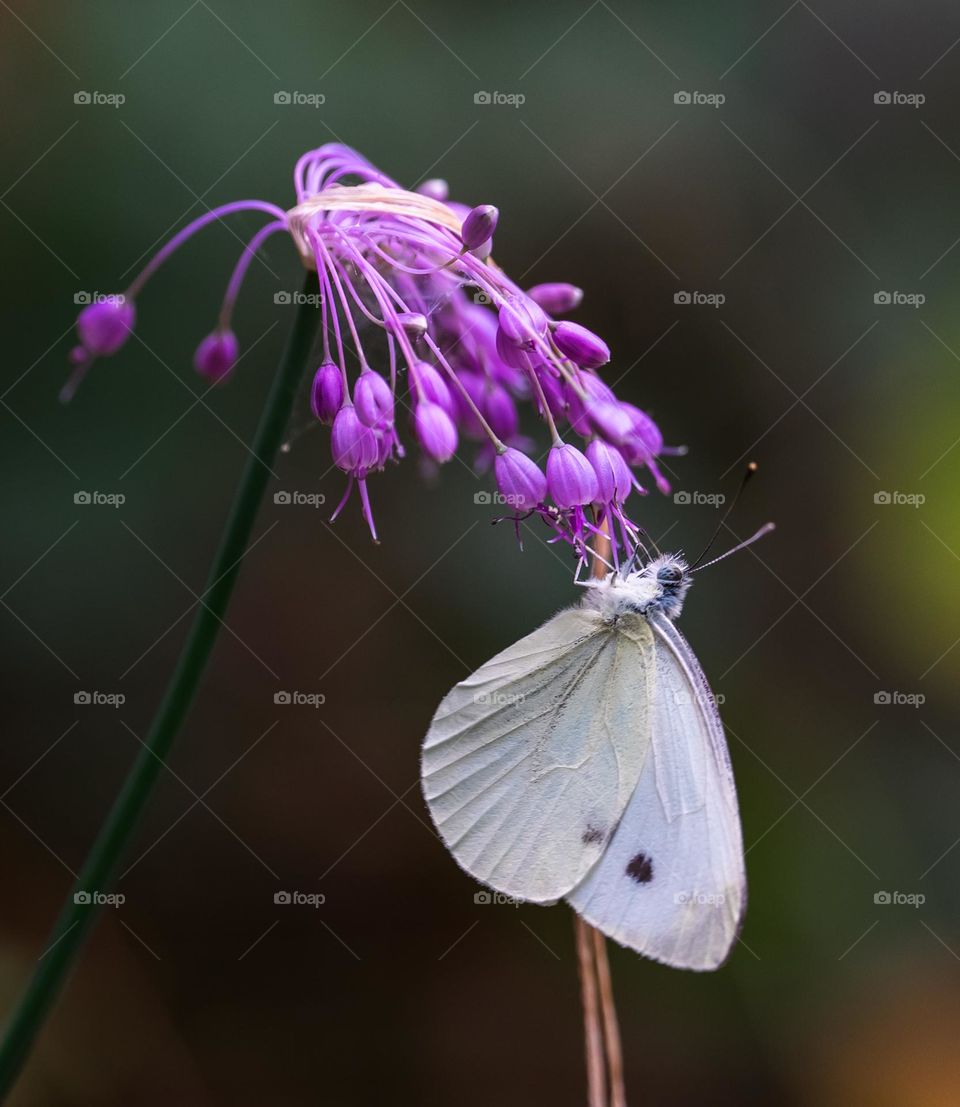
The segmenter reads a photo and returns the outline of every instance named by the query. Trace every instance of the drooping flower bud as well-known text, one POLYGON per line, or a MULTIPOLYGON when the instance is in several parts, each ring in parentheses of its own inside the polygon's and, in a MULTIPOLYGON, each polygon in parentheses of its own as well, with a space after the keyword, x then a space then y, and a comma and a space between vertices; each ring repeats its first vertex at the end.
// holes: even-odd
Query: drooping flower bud
POLYGON ((354 387, 354 402, 358 419, 368 427, 376 427, 382 424, 391 425, 394 418, 394 399, 390 387, 384 378, 372 370, 367 369, 359 376, 354 387))
POLYGON ((537 338, 545 335, 548 325, 548 319, 539 305, 525 296, 517 296, 503 302, 499 310, 498 318, 500 331, 510 344, 523 349, 533 349, 537 338))
POLYGON ((460 308, 457 314, 457 321, 463 329, 462 340, 447 354, 457 362, 495 380, 504 385, 516 396, 529 396, 527 377, 523 371, 524 363, 514 356, 516 349, 512 346, 513 354, 509 355, 517 364, 513 365, 502 357, 497 344, 498 324, 497 314, 480 304, 469 303, 460 308))
POLYGON ((568 321, 563 321, 554 328, 552 336, 555 344, 562 354, 583 368, 594 369, 610 361, 610 350, 606 343, 598 336, 586 328, 568 321))
POLYGON ((616 405, 618 402, 614 393, 600 378, 588 373, 579 373, 575 381, 577 388, 567 383, 565 390, 569 411, 570 424, 577 433, 588 438, 594 432, 590 412, 597 406, 607 404, 616 405))
MULTIPOLYGON (((545 367, 537 369, 537 378, 539 382, 549 409, 555 419, 559 419, 566 414, 567 402, 564 396, 562 383, 556 375, 545 367)), ((544 414, 541 409, 541 405, 537 396, 537 407, 542 418, 544 414)))
POLYGON ((417 362, 411 371, 418 387, 421 399, 438 405, 446 411, 448 415, 455 416, 457 411, 456 403, 451 395, 451 390, 444 378, 436 367, 426 362, 417 362))
POLYGON ((545 499, 547 490, 547 479, 536 463, 520 451, 513 448, 507 448, 502 454, 498 454, 494 462, 494 470, 497 486, 506 503, 520 510, 532 510, 545 499))
POLYGON ((458 441, 456 427, 445 410, 438 404, 427 401, 421 401, 415 411, 414 424, 416 435, 425 453, 438 462, 442 463, 448 461, 455 453, 458 441))
POLYGON ((499 216, 499 210, 494 205, 482 205, 472 209, 463 220, 460 236, 466 250, 477 250, 489 242, 496 228, 499 216))
POLYGON ((649 458, 658 456, 663 447, 663 437, 657 425, 646 413, 629 403, 624 403, 620 405, 627 414, 632 424, 631 432, 623 442, 626 459, 633 464, 644 464, 649 458))
POLYGON ((328 425, 332 424, 343 403, 344 393, 342 373, 338 366, 329 361, 321 364, 315 373, 312 384, 310 400, 312 412, 317 419, 328 425))
POLYGON ((628 497, 632 488, 632 478, 629 467, 620 452, 616 448, 597 438, 587 446, 586 455, 596 475, 598 484, 599 501, 605 503, 616 502, 622 504, 628 497))
POLYGON ((600 435, 608 441, 618 446, 631 435, 633 425, 630 417, 619 402, 601 402, 590 405, 587 413, 590 422, 600 435))
POLYGON ((449 193, 449 186, 446 180, 439 178, 432 178, 423 182, 417 187, 416 192, 420 194, 431 198, 440 202, 444 202, 448 199, 449 193))
POLYGON ((597 476, 586 456, 570 444, 560 444, 551 448, 547 462, 547 480, 550 494, 557 506, 566 509, 593 503, 599 499, 599 490, 597 476))
POLYGON ((539 284, 527 290, 527 295, 532 299, 549 314, 554 316, 565 314, 577 308, 582 301, 583 291, 579 288, 569 283, 558 282, 539 284))
POLYGON ((515 370, 522 370, 527 368, 529 364, 528 352, 521 347, 512 343, 498 326, 495 337, 495 347, 498 358, 507 366, 515 370))
POLYGON ((645 413, 633 405, 624 403, 622 407, 627 411, 633 424, 631 433, 624 439, 622 447, 625 456, 632 465, 645 464, 652 474, 659 491, 664 494, 668 494, 671 486, 657 464, 656 458, 663 450, 663 437, 656 423, 645 413))
POLYGON ((519 428, 519 417, 516 407, 512 398, 504 387, 498 384, 493 384, 486 394, 482 411, 495 435, 502 440, 507 441, 511 439, 516 435, 519 428))
POLYGON ((135 323, 135 310, 133 302, 118 295, 98 300, 83 309, 76 320, 76 330, 83 348, 92 356, 108 356, 117 352, 127 341, 135 323))
MULTIPOLYGON (((462 430, 469 438, 484 439, 486 435, 471 405, 467 402, 459 388, 451 386, 451 395, 456 407, 456 419, 462 430)), ((483 378, 474 372, 462 371, 457 374, 458 379, 478 410, 482 410, 485 387, 483 378)))
POLYGON ((238 341, 231 330, 216 330, 204 338, 196 349, 194 357, 194 366, 197 372, 212 382, 220 382, 228 376, 237 360, 238 354, 238 341))
POLYGON ((331 435, 331 447, 334 463, 344 472, 359 475, 374 467, 378 459, 378 442, 373 430, 361 422, 353 405, 348 404, 341 407, 334 420, 331 435))

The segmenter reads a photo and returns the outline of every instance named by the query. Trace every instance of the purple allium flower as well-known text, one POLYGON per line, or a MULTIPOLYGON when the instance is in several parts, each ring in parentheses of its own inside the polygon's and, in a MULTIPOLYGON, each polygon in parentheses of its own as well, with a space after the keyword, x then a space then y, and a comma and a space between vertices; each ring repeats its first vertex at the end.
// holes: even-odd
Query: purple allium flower
POLYGON ((557 506, 562 509, 568 509, 590 504, 600 499, 597 476, 587 457, 572 445, 560 443, 551 448, 547 462, 547 478, 550 494, 557 506))
POLYGON ((620 403, 616 402, 608 402, 600 401, 590 406, 588 413, 588 418, 591 425, 604 439, 615 444, 619 445, 630 435, 633 425, 631 419, 620 403))
POLYGON ((238 341, 232 331, 215 330, 200 342, 194 356, 194 365, 198 373, 213 382, 222 381, 228 376, 237 360, 238 354, 238 341))
POLYGON ((536 285, 527 290, 527 295, 547 313, 552 316, 563 315, 577 308, 583 299, 583 291, 570 283, 555 282, 536 285))
POLYGON ((497 328, 495 335, 495 349, 497 359, 510 369, 524 371, 529 368, 530 360, 527 352, 521 346, 511 342, 502 328, 497 328))
POLYGON ((591 412, 602 404, 606 406, 617 403, 614 393, 600 378, 591 373, 582 372, 571 374, 565 388, 568 415, 571 427, 579 434, 585 437, 590 437, 594 430, 591 412))
POLYGON ((610 533, 614 559, 636 548, 638 531, 622 509, 632 487, 639 487, 629 467, 647 467, 661 490, 669 487, 657 463, 668 451, 656 424, 640 409, 620 401, 594 370, 609 359, 608 345, 586 328, 555 318, 578 307, 583 293, 573 285, 554 281, 524 291, 488 258, 499 212, 490 205, 470 208, 449 198, 447 182, 435 178, 408 192, 353 149, 332 142, 302 155, 294 170, 296 204, 288 211, 259 199, 232 203, 207 211, 171 237, 122 294, 85 307, 76 321, 80 344, 69 355, 74 371, 62 395, 67 399, 95 360, 118 352, 135 324, 134 303, 161 266, 200 229, 240 212, 262 217, 263 223, 249 238, 229 274, 216 324, 196 350, 196 368, 211 380, 228 376, 237 359, 237 346, 231 325, 241 287, 255 255, 272 235, 288 233, 304 265, 317 272, 322 345, 308 399, 315 418, 330 426, 333 463, 348 476, 346 491, 332 518, 337 517, 357 486, 362 514, 376 537, 367 483, 389 462, 405 457, 396 415, 408 412, 420 450, 432 463, 450 460, 466 440, 476 443, 473 464, 478 472, 492 464, 498 490, 513 510, 516 526, 526 517, 538 519, 581 556, 600 526, 610 533), (522 432, 524 410, 547 431, 539 446, 522 432), (586 440, 586 455, 559 437, 572 431, 586 440))
POLYGON ((484 399, 484 377, 479 373, 463 370, 456 375, 457 385, 450 387, 458 418, 465 436, 475 439, 483 439, 485 435, 482 419, 481 409, 484 399))
POLYGON ((434 178, 425 181, 416 188, 417 193, 427 196, 435 200, 442 202, 446 201, 449 196, 449 186, 447 181, 439 178, 434 178))
MULTIPOLYGON (((567 411, 568 405, 563 389, 562 378, 546 368, 541 367, 536 370, 537 382, 545 400, 550 414, 556 419, 562 418, 567 411)), ((544 413, 537 396, 537 411, 544 418, 544 413)))
POLYGON ((671 486, 660 470, 656 460, 658 456, 670 453, 684 453, 683 448, 665 449, 662 434, 654 421, 645 413, 631 404, 625 403, 621 406, 631 418, 632 430, 622 443, 626 459, 633 465, 646 465, 653 476, 658 489, 662 494, 669 494, 671 486))
POLYGON ((610 350, 606 343, 592 332, 578 324, 567 321, 563 321, 554 328, 552 337, 555 344, 562 354, 581 367, 588 369, 596 369, 610 361, 610 350))
POLYGON ((425 453, 436 461, 442 463, 448 461, 455 453, 458 441, 457 431, 453 421, 444 409, 438 404, 425 400, 417 405, 414 420, 416 435, 425 453))
POLYGON ((338 366, 330 361, 325 361, 316 370, 311 387, 311 409, 316 419, 330 426, 343 403, 344 393, 343 376, 338 366))
POLYGON ((504 301, 499 310, 499 330, 509 345, 525 350, 534 350, 547 331, 549 321, 542 309, 532 300, 522 295, 504 301))
POLYGON ((354 387, 354 402, 358 419, 368 427, 375 428, 392 426, 394 418, 394 400, 390 387, 381 375, 371 370, 365 370, 359 377, 354 387))
POLYGON ((536 463, 517 449, 508 448, 496 457, 494 464, 495 475, 498 488, 506 503, 522 511, 534 510, 546 499, 547 489, 547 479, 536 463))
POLYGON ((441 406, 452 418, 456 415, 458 409, 449 387, 441 374, 434 366, 424 362, 419 362, 409 368, 415 383, 415 387, 422 399, 441 406))
POLYGON ((587 446, 586 455, 597 478, 598 490, 598 500, 603 503, 622 503, 628 498, 633 486, 633 478, 629 467, 619 450, 600 439, 595 439, 587 446))
POLYGON ((108 356, 117 352, 126 342, 133 328, 135 320, 135 305, 122 296, 111 296, 88 305, 78 316, 76 326, 80 344, 90 357, 108 356))
POLYGON ((471 210, 463 221, 460 236, 465 249, 472 251, 480 248, 490 241, 496 228, 499 217, 499 210, 494 205, 482 205, 471 210))
POLYGON ((338 412, 333 423, 331 437, 331 450, 334 462, 338 468, 352 475, 362 477, 377 464, 379 451, 377 436, 373 430, 359 419, 355 407, 351 404, 345 404, 338 412))
POLYGON ((126 343, 134 327, 136 314, 132 298, 124 295, 112 295, 98 300, 84 308, 77 317, 76 328, 80 344, 70 351, 69 358, 73 371, 61 390, 60 399, 66 403, 72 398, 94 360, 114 354, 126 343))
POLYGON ((450 387, 435 366, 425 361, 419 361, 409 367, 416 401, 424 400, 440 405, 450 418, 457 418, 457 403, 450 391, 450 387))
POLYGON ((519 416, 516 405, 506 388, 498 383, 493 383, 484 396, 482 411, 495 435, 506 442, 512 441, 519 431, 519 416))

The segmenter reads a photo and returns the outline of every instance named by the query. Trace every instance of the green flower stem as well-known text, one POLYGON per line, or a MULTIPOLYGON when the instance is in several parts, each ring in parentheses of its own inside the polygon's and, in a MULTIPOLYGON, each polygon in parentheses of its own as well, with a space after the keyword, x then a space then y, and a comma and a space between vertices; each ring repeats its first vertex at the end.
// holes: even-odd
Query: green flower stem
POLYGON ((76 892, 106 892, 111 886, 154 784, 191 705, 220 630, 258 512, 310 352, 319 317, 316 307, 318 288, 317 273, 308 273, 304 296, 257 429, 201 603, 165 695, 146 739, 59 915, 43 953, 6 1028, 0 1048, 0 1102, 5 1101, 99 914, 96 904, 76 903, 76 892))

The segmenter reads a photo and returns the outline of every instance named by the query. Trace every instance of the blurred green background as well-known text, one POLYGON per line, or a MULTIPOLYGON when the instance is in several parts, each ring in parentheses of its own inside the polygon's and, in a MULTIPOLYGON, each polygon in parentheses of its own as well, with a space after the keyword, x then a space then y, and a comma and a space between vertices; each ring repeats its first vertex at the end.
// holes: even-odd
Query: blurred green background
MULTIPOLYGON (((243 293, 235 329, 248 352, 231 383, 200 401, 191 352, 211 327, 239 241, 218 224, 173 259, 139 300, 138 341, 96 367, 72 406, 58 405, 78 293, 118 291, 162 238, 213 203, 254 196, 292 205, 291 170, 303 149, 340 139, 404 183, 443 175, 459 200, 500 206, 497 260, 522 283, 570 279, 587 291, 578 319, 607 337, 615 355, 607 377, 691 452, 670 464, 678 491, 730 494, 749 456, 762 467, 731 527, 741 537, 773 517, 776 534, 699 578, 681 622, 723 704, 741 800, 752 902, 740 946, 717 975, 687 975, 611 950, 633 1103, 942 1105, 960 1100, 960 1007, 958 683, 960 392, 960 119, 960 14, 953 5, 570 3, 545 5, 372 2, 11 3, 0 6, 4 364, 2 406, 4 740, 0 754, 0 997, 6 1009, 39 956, 56 909, 136 751, 177 655, 293 313, 273 295, 300 286, 300 266, 287 240, 274 239, 243 293), (75 505, 80 490, 123 493, 121 509, 75 505), (124 694, 123 707, 74 705, 78 690, 124 694), (323 94, 321 108, 274 103, 278 90, 323 94), (478 91, 524 94, 521 108, 474 103, 478 91), (121 107, 74 102, 82 91, 124 95, 121 107), (721 306, 676 303, 677 292, 723 294, 721 306), (677 92, 723 94, 722 106, 674 102, 677 92), (926 897, 921 906, 875 901, 884 892, 926 897)), ((372 546, 354 506, 330 529, 325 511, 267 503, 204 689, 146 816, 119 887, 127 902, 107 912, 17 1091, 17 1105, 583 1103, 582 1039, 570 912, 485 905, 433 835, 418 787, 418 743, 448 686, 573 598, 569 564, 533 539, 522 553, 473 496, 491 485, 454 462, 428 487, 413 460, 371 483, 383 545, 372 546), (323 693, 323 707, 275 706, 277 688, 323 693), (324 894, 322 908, 274 905, 278 889, 324 894)), ((308 433, 304 399, 274 488, 340 496, 324 432, 308 433)), ((715 508, 652 496, 634 511, 668 545, 697 551, 716 523, 715 508)), ((232 225, 241 238, 260 222, 240 215, 232 225)))

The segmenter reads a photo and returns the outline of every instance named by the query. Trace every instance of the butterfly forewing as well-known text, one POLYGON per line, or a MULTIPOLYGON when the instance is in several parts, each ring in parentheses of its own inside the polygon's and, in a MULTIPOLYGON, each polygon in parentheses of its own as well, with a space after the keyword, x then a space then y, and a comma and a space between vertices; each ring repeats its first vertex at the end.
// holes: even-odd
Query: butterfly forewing
POLYGON ((628 616, 613 629, 592 610, 573 608, 560 613, 542 627, 492 659, 450 692, 438 709, 425 741, 423 756, 424 793, 441 837, 464 869, 503 894, 543 903, 560 898, 578 883, 602 854, 635 788, 650 745, 649 713, 653 680, 654 636, 642 616, 628 616))
POLYGON ((746 899, 742 843, 736 795, 722 728, 706 679, 683 637, 663 615, 651 614, 656 654, 651 704, 652 754, 643 767, 635 792, 604 855, 567 899, 588 922, 626 946, 675 967, 704 970, 717 968, 727 957, 739 930, 746 899))

